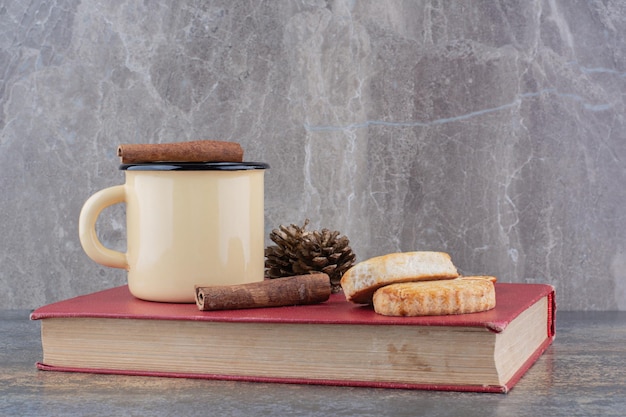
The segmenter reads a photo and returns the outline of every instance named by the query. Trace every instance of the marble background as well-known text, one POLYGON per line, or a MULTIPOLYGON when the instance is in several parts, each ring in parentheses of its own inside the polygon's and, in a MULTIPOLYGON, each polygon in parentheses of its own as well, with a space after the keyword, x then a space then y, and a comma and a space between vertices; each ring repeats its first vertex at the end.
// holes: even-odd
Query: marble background
MULTIPOLYGON (((83 203, 96 190, 124 182, 115 152, 119 143, 167 142, 200 139, 218 139, 242 143, 246 160, 270 163, 265 186, 266 230, 310 218, 312 227, 336 228, 349 237, 359 260, 389 252, 417 250, 446 250, 463 273, 495 274, 503 282, 543 282, 555 285, 561 310, 626 310, 626 3, 621 0, 437 1, 363 1, 49 0, 0 0, 0 287, 0 305, 4 308, 27 308, 124 283, 126 272, 99 266, 84 255, 77 237, 77 219, 83 203)), ((124 207, 106 209, 99 223, 101 238, 110 247, 125 250, 124 207)))

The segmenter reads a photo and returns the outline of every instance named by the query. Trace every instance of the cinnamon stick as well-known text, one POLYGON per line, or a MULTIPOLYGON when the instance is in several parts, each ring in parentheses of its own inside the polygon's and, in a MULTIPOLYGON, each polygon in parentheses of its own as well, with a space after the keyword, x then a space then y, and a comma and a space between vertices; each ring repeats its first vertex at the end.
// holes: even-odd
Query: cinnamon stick
POLYGON ((243 150, 240 144, 232 142, 202 140, 194 141, 172 143, 150 144, 123 144, 118 147, 117 154, 120 157, 122 164, 154 162, 243 162, 243 150))
POLYGON ((265 307, 275 307, 293 305, 315 304, 328 300, 331 292, 330 277, 324 273, 308 274, 283 278, 271 279, 255 283, 221 286, 196 286, 196 303, 199 310, 204 311, 234 309, 243 309, 265 307))

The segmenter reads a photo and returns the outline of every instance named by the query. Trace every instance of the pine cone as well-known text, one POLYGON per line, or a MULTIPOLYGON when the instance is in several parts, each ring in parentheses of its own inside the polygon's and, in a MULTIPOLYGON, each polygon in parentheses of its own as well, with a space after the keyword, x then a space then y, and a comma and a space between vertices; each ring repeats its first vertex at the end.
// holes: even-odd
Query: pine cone
POLYGON ((265 263, 266 275, 270 278, 277 278, 311 273, 322 272, 329 275, 333 292, 341 291, 340 280, 344 272, 354 265, 356 257, 349 245, 349 239, 345 236, 341 236, 340 232, 327 229, 312 231, 305 230, 310 220, 307 219, 302 227, 292 224, 288 226, 281 225, 270 233, 270 238, 276 245, 266 247, 265 252, 265 263))

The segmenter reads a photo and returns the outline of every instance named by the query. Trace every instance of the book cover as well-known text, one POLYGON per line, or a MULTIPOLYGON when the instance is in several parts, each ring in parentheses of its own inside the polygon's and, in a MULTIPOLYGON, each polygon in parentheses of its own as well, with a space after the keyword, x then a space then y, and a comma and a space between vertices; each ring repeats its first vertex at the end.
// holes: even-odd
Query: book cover
MULTIPOLYGON (((170 369, 166 371, 145 369, 93 367, 74 366, 70 364, 56 365, 45 362, 46 347, 44 343, 44 360, 36 365, 44 370, 143 375, 290 383, 446 390, 492 392, 508 392, 552 342, 555 335, 555 306, 554 288, 549 285, 496 283, 497 308, 485 312, 460 315, 413 317, 389 317, 376 314, 370 306, 358 305, 347 302, 342 294, 335 294, 326 302, 314 305, 236 310, 210 311, 199 311, 194 304, 179 304, 159 303, 140 300, 130 295, 127 285, 73 298, 44 306, 31 313, 31 320, 64 319, 98 319, 102 320, 121 319, 145 322, 226 323, 256 325, 273 325, 293 324, 309 326, 346 326, 346 330, 366 328, 372 333, 370 326, 399 329, 403 326, 415 326, 428 329, 466 328, 484 329, 483 333, 498 334, 505 332, 515 319, 544 298, 547 304, 547 311, 545 315, 545 335, 528 357, 505 383, 493 385, 457 383, 426 382, 414 383, 408 382, 329 378, 283 375, 237 374, 177 371, 170 369)), ((346 333, 346 338, 360 335, 346 333)))

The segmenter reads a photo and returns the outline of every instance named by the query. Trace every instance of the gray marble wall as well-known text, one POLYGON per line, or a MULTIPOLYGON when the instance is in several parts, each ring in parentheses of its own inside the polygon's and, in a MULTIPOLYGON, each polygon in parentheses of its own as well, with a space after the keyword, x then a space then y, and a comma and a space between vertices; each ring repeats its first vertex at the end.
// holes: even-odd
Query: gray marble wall
MULTIPOLYGON (((559 309, 626 310, 626 41, 626 4, 621 0, 348 1, 64 0, 0 0, 0 305, 5 308, 31 308, 71 296, 125 283, 125 272, 95 265, 82 251, 77 236, 77 219, 84 200, 98 189, 123 182, 115 151, 119 143, 166 142, 198 139, 236 140, 245 148, 245 160, 270 163, 266 178, 266 229, 310 219, 313 227, 335 228, 349 237, 359 260, 394 251, 440 250, 449 252, 462 273, 494 274, 503 282, 544 282, 557 286, 559 309)), ((106 209, 99 224, 103 241, 109 246, 124 250, 124 208, 106 209)))

